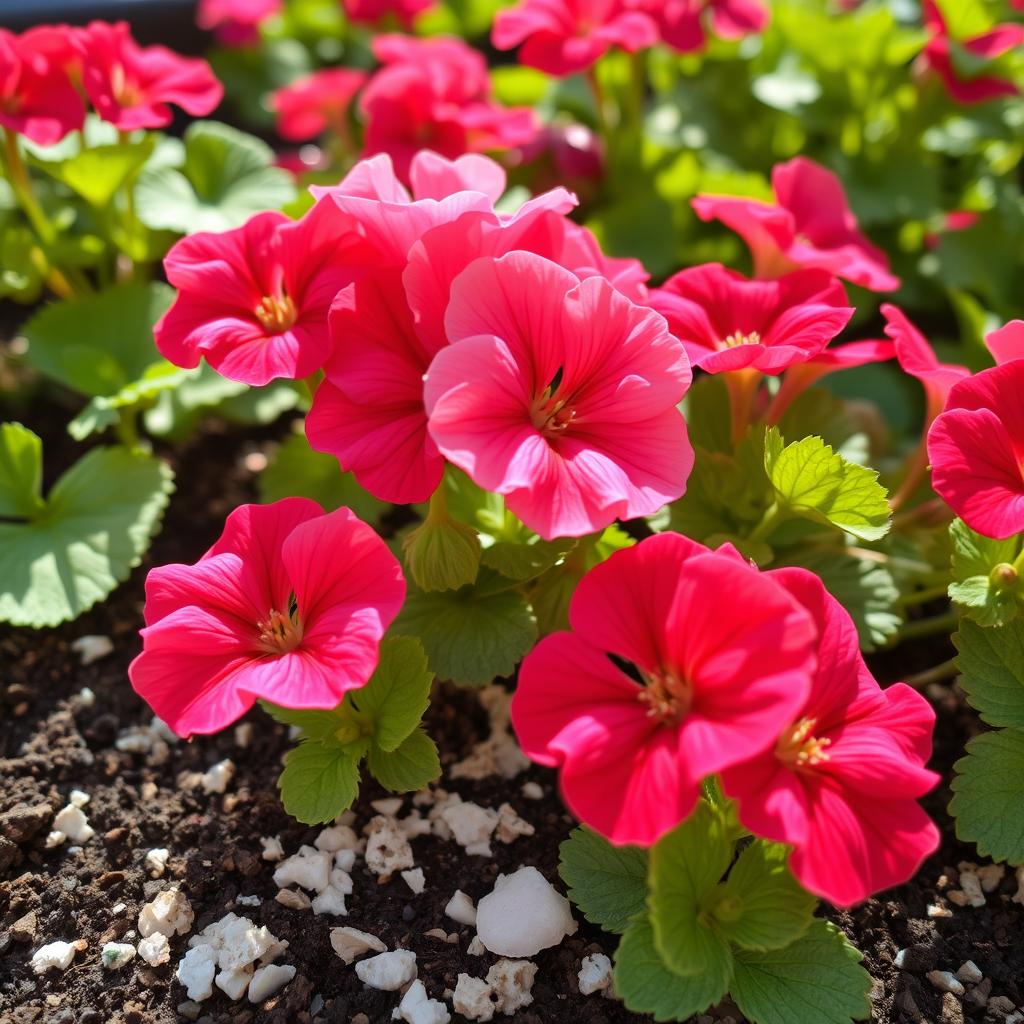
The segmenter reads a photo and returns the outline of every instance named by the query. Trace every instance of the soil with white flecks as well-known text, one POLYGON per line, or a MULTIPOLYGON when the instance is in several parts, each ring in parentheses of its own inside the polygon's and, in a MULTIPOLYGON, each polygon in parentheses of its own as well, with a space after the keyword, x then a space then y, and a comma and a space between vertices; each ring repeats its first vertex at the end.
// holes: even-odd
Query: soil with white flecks
MULTIPOLYGON (((122 729, 150 723, 151 713, 131 691, 125 669, 138 647, 145 565, 103 605, 68 626, 42 632, 0 631, 0 983, 1 1024, 167 1024, 185 1019, 176 1008, 188 998, 172 976, 188 938, 173 938, 171 964, 154 970, 137 957, 118 972, 101 968, 99 948, 133 930, 140 906, 171 882, 180 886, 196 911, 195 932, 232 910, 267 926, 290 946, 277 962, 297 966, 295 980, 263 1005, 229 1001, 220 991, 202 1004, 200 1019, 208 1024, 296 1024, 388 1021, 399 995, 366 989, 330 948, 329 929, 343 923, 378 935, 388 946, 415 949, 420 978, 435 999, 454 987, 460 971, 482 978, 495 957, 467 954, 474 931, 444 917, 444 907, 457 887, 477 899, 489 891, 498 873, 533 864, 557 884, 558 846, 574 825, 559 801, 553 773, 534 767, 514 780, 444 781, 444 787, 480 804, 496 808, 507 800, 537 831, 508 845, 494 841, 492 858, 468 856, 456 843, 428 835, 411 841, 417 864, 426 873, 427 891, 416 897, 398 875, 382 885, 358 859, 344 920, 286 908, 274 900, 273 866, 261 859, 260 837, 280 835, 287 855, 317 834, 284 815, 275 787, 281 756, 289 747, 286 730, 256 711, 249 716, 254 736, 248 748, 238 747, 233 730, 173 746, 165 764, 149 764, 145 754, 121 752, 113 745, 122 729), (43 848, 53 816, 76 787, 91 795, 85 810, 97 834, 79 851, 43 848), (35 977, 28 964, 34 949, 56 939, 87 941, 68 970, 35 977), (200 772, 227 757, 238 767, 225 795, 212 795, 177 784, 181 772, 200 772), (112 637, 115 653, 83 668, 69 644, 87 633, 112 637), (146 852, 162 846, 171 852, 166 877, 153 880, 142 867, 146 852), (520 789, 526 779, 543 786, 544 799, 526 800, 520 789), (435 927, 459 934, 452 945, 424 934, 435 927), (259 908, 235 906, 236 896, 262 896, 259 908), (91 707, 78 696, 86 686, 96 695, 91 707)), ((955 690, 941 687, 931 691, 939 710, 936 763, 945 785, 925 802, 943 829, 944 843, 915 881, 847 913, 831 914, 862 950, 875 983, 873 1020, 884 1022, 1002 1022, 1008 1006, 1024 1005, 1024 907, 1009 901, 1015 887, 1011 872, 982 909, 961 908, 946 901, 938 882, 946 867, 974 858, 973 849, 956 841, 946 810, 951 765, 978 724, 955 690), (933 969, 955 970, 970 958, 991 983, 990 1003, 939 993, 925 977, 933 969), (950 906, 951 918, 929 918, 928 905, 950 906), (902 971, 893 962, 900 949, 908 949, 902 971)), ((243 460, 254 436, 207 425, 182 452, 169 452, 179 481, 166 521, 146 564, 195 560, 215 538, 229 509, 254 497, 254 477, 243 460)), ((596 1024, 642 1020, 611 999, 579 996, 576 978, 582 956, 600 950, 612 955, 616 940, 583 922, 577 935, 533 958, 539 968, 530 1005, 509 1019, 524 1024, 578 1021, 596 1024)), ((449 766, 488 733, 487 717, 471 692, 440 688, 427 720, 449 766)), ((875 662, 884 682, 948 658, 934 641, 913 652, 897 651, 875 662)), ((368 802, 384 794, 366 783, 357 806, 357 829, 373 815, 368 802)), ((710 1019, 743 1021, 737 1010, 724 1005, 710 1019)))

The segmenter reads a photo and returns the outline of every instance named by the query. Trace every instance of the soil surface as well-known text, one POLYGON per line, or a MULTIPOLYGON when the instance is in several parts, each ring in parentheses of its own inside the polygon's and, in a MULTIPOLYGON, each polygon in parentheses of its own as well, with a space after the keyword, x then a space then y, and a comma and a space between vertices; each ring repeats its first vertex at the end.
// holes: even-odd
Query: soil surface
MULTIPOLYGON (((454 987, 460 971, 481 978, 497 957, 466 952, 475 931, 444 917, 444 907, 457 887, 476 900, 490 890, 497 874, 533 864, 557 885, 558 846, 574 825, 559 800, 553 773, 535 766, 513 779, 442 780, 443 787, 488 808, 508 802, 537 832, 508 844, 493 842, 493 857, 470 856, 457 844, 429 835, 412 840, 417 865, 426 873, 426 891, 416 896, 398 875, 382 885, 358 859, 346 919, 322 916, 276 903, 272 864, 261 858, 261 837, 279 835, 287 856, 318 834, 286 817, 275 792, 281 757, 290 746, 285 730, 258 711, 251 713, 252 742, 240 746, 235 730, 171 746, 166 758, 116 749, 116 739, 128 728, 148 725, 153 715, 127 684, 126 666, 138 651, 145 569, 151 564, 195 560, 219 534, 224 517, 235 505, 254 498, 258 451, 286 429, 239 433, 208 423, 183 450, 162 452, 175 467, 179 487, 147 562, 102 606, 58 630, 0 632, 0 1024, 161 1024, 197 1018, 205 1024, 367 1024, 388 1021, 399 995, 365 988, 330 948, 329 930, 342 923, 376 934, 388 945, 417 951, 419 977, 435 999, 454 987), (138 957, 116 972, 103 969, 99 952, 104 942, 130 940, 141 905, 172 884, 181 887, 196 914, 193 933, 231 911, 248 916, 290 944, 277 962, 296 966, 294 981, 263 1005, 229 1001, 219 990, 188 1017, 177 1009, 188 997, 172 975, 188 944, 185 935, 171 939, 171 963, 151 969, 138 957), (75 788, 91 796, 85 811, 97 835, 80 848, 43 846, 54 815, 75 788), (87 942, 68 970, 35 977, 28 963, 36 948, 58 939, 87 942), (229 757, 237 771, 223 796, 190 787, 187 773, 202 772, 229 757), (111 637, 115 651, 85 667, 71 648, 72 640, 91 633, 111 637), (171 851, 165 876, 154 880, 143 862, 154 847, 171 851), (526 799, 521 786, 529 780, 543 788, 542 799, 526 799), (459 941, 443 942, 425 933, 439 927, 459 941), (237 896, 261 896, 259 907, 236 904, 237 896)), ((1016 887, 1011 871, 982 908, 960 907, 945 896, 956 884, 957 862, 977 859, 972 848, 957 842, 946 809, 951 766, 979 724, 955 688, 936 684, 927 691, 939 713, 935 763, 945 782, 924 802, 943 830, 943 846, 913 881, 847 913, 830 913, 862 951, 872 978, 875 1022, 1000 1022, 1024 1002, 1024 906, 1010 901, 1016 887), (955 971, 971 959, 986 979, 962 997, 941 993, 925 976, 934 969, 955 971), (943 908, 950 916, 930 916, 928 906, 943 908)), ((578 994, 580 958, 596 950, 612 954, 616 940, 581 921, 579 933, 538 956, 533 1004, 504 1021, 603 1024, 642 1020, 612 999, 578 994)), ((436 694, 427 722, 447 766, 466 756, 490 726, 476 694, 444 687, 436 694)), ((913 651, 899 650, 875 661, 883 683, 949 658, 944 643, 931 642, 913 651)), ((375 815, 369 803, 385 794, 367 782, 356 806, 357 830, 375 815)), ((34 426, 57 444, 65 417, 59 413, 34 426)), ((702 1021, 744 1020, 735 1008, 724 1004, 702 1021)))

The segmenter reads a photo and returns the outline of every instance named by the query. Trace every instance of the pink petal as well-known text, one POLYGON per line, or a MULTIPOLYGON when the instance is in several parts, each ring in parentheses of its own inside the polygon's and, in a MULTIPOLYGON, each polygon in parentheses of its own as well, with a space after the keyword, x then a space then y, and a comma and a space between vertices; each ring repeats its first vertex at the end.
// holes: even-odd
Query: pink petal
POLYGON ((997 364, 1003 364, 1016 359, 1024 358, 1024 320, 1013 320, 1001 328, 989 333, 986 337, 986 343, 997 364))

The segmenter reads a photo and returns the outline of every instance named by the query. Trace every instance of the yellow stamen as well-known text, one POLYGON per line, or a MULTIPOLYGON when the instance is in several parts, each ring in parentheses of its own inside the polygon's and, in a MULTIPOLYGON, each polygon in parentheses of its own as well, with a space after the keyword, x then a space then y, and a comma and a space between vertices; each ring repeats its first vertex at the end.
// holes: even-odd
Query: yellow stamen
POLYGON ((638 698, 641 702, 648 705, 647 716, 656 719, 660 724, 674 725, 683 719, 690 709, 693 697, 693 687, 689 682, 679 677, 671 670, 663 670, 656 673, 643 673, 645 686, 640 690, 638 698))
POLYGON ((726 348, 732 348, 747 345, 761 344, 761 338, 759 332, 753 331, 745 335, 737 331, 733 333, 721 340, 721 345, 726 348))
POLYGON ((267 333, 280 333, 291 328, 297 319, 297 313, 294 303, 290 297, 286 295, 274 296, 264 296, 254 312, 267 333))
POLYGON ((531 419, 533 424, 540 432, 548 435, 562 433, 569 427, 575 418, 576 414, 575 410, 569 406, 567 398, 557 398, 548 387, 535 402, 531 410, 531 419))
POLYGON ((813 735, 817 719, 804 717, 782 734, 776 746, 776 755, 778 759, 791 766, 798 768, 814 767, 829 760, 829 756, 824 749, 832 744, 829 738, 818 739, 813 735))
POLYGON ((259 643, 268 653, 275 654, 287 653, 293 650, 302 642, 302 625, 297 615, 287 616, 273 608, 268 614, 268 618, 256 624, 259 631, 259 643))

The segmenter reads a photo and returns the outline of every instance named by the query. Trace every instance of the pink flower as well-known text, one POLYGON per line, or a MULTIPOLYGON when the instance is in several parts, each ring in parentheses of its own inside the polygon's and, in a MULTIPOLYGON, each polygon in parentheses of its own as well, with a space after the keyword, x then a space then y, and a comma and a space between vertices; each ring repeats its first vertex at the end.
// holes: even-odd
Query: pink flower
POLYGON ((292 497, 267 506, 245 505, 230 513, 222 536, 195 565, 174 564, 152 569, 147 578, 143 650, 128 669, 133 687, 171 727, 182 736, 215 732, 239 718, 260 698, 290 708, 333 709, 348 691, 365 685, 376 666, 380 639, 404 603, 405 585, 399 564, 376 533, 345 508, 326 515, 316 502, 292 497))
POLYGON ((507 507, 541 537, 580 536, 605 528, 614 521, 650 514, 682 494, 694 459, 678 404, 690 384, 691 372, 683 347, 672 338, 662 317, 629 301, 604 278, 593 276, 580 281, 573 273, 533 253, 513 252, 497 260, 483 258, 471 264, 453 283, 445 324, 450 344, 435 355, 424 384, 430 434, 441 453, 485 489, 505 496, 507 507))
POLYGON ((940 833, 916 801, 935 786, 939 776, 926 769, 935 715, 929 704, 912 689, 900 683, 882 691, 870 674, 860 654, 857 633, 851 618, 813 573, 800 569, 782 569, 765 574, 784 588, 813 616, 818 630, 817 664, 809 692, 774 744, 751 759, 723 771, 725 792, 737 800, 740 822, 757 835, 794 846, 789 864, 802 886, 842 907, 909 879, 938 844, 940 833))
POLYGON ((845 327, 853 313, 841 284, 827 272, 816 270, 795 271, 773 281, 750 280, 720 264, 713 263, 682 270, 652 292, 650 304, 665 316, 674 335, 682 341, 693 364, 710 373, 752 368, 775 376, 795 364, 813 358, 845 327))
POLYGON ((1024 42, 1024 26, 1012 23, 998 25, 983 34, 963 40, 953 40, 939 6, 932 0, 924 0, 925 26, 931 35, 919 58, 922 67, 935 73, 941 80, 948 94, 957 103, 970 105, 1001 97, 1018 95, 1020 90, 1012 80, 995 74, 978 73, 970 77, 963 75, 954 54, 958 49, 966 54, 964 62, 972 65, 994 60, 1020 47, 1024 42))
POLYGON ((196 233, 176 243, 163 262, 169 282, 180 290, 177 299, 154 329, 159 352, 176 365, 192 369, 203 356, 220 375, 258 387, 276 378, 302 379, 322 367, 332 349, 326 317, 337 292, 351 282, 357 261, 350 251, 360 243, 356 233, 345 230, 340 215, 329 205, 318 205, 297 223, 278 212, 259 213, 240 228, 222 233, 196 233))
POLYGON ((962 365, 940 363, 931 346, 921 333, 898 307, 885 302, 880 309, 887 322, 885 332, 894 343, 896 357, 903 371, 917 378, 924 387, 926 395, 926 429, 944 407, 951 388, 959 381, 971 375, 970 371, 962 365))
POLYGON ((657 29, 652 19, 625 0, 523 0, 518 6, 498 12, 491 37, 494 45, 498 50, 509 50, 522 45, 519 56, 521 63, 558 76, 565 76, 584 70, 592 65, 614 46, 631 53, 652 46, 658 39, 657 29))
POLYGON ((1014 359, 958 383, 950 391, 945 411, 937 417, 928 435, 928 453, 932 468, 932 486, 945 502, 975 531, 987 537, 1005 539, 1024 531, 1024 402, 1024 360, 1014 359))
POLYGON ((687 53, 702 50, 706 44, 705 22, 710 14, 710 26, 713 33, 724 39, 733 40, 764 31, 770 19, 769 11, 760 0, 647 0, 643 6, 658 20, 661 39, 678 52, 687 53))
POLYGON ((216 32, 218 40, 226 46, 243 46, 259 41, 258 27, 267 19, 281 12, 283 8, 282 0, 200 0, 195 21, 201 29, 216 32))
POLYGON ((769 748, 804 706, 814 665, 814 623, 783 586, 751 565, 728 546, 713 552, 681 535, 666 532, 621 551, 592 570, 579 584, 568 609, 572 631, 546 636, 522 662, 511 718, 523 750, 536 762, 561 769, 561 786, 566 802, 578 818, 616 844, 650 845, 686 818, 696 804, 702 779, 769 748))
POLYGON ((485 57, 458 39, 438 37, 423 40, 400 36, 378 36, 373 43, 374 53, 385 65, 372 76, 360 99, 360 109, 366 122, 365 155, 387 153, 392 157, 400 178, 407 181, 412 159, 418 151, 429 149, 451 159, 466 153, 505 150, 529 143, 539 132, 539 123, 532 108, 504 108, 492 100, 485 57))
POLYGON ((410 29, 417 15, 435 6, 437 0, 343 0, 343 7, 348 18, 356 23, 376 24, 386 17, 393 15, 406 30, 410 29))
POLYGON ((1003 364, 1016 359, 1024 359, 1024 320, 1015 320, 994 331, 990 332, 985 338, 987 346, 997 364, 1003 364))
POLYGON ((355 96, 367 81, 367 74, 360 70, 341 67, 316 71, 274 92, 271 99, 271 104, 277 116, 277 131, 282 137, 291 141, 303 141, 317 137, 330 128, 344 135, 348 111, 355 96))
POLYGON ((131 36, 127 22, 109 23, 95 21, 76 35, 83 60, 83 83, 89 98, 102 118, 122 131, 163 127, 172 121, 172 113, 169 104, 175 104, 193 116, 206 116, 218 106, 223 95, 223 88, 205 60, 181 57, 163 46, 140 47, 131 36))
POLYGON ((751 249, 757 276, 770 278, 800 267, 820 268, 874 291, 895 290, 901 282, 890 273, 886 255, 871 244, 858 228, 838 178, 825 168, 803 157, 797 157, 772 169, 775 204, 738 197, 699 195, 691 202, 699 217, 705 221, 720 220, 740 235, 751 249))
POLYGON ((498 215, 492 205, 505 189, 505 172, 483 156, 466 155, 452 162, 426 150, 416 155, 410 168, 413 196, 396 178, 388 156, 362 161, 337 188, 313 189, 322 202, 333 203, 364 238, 363 270, 354 287, 339 297, 330 321, 335 337, 334 351, 305 425, 312 447, 336 455, 341 465, 382 500, 401 503, 425 501, 438 485, 444 461, 427 432, 427 417, 423 402, 423 378, 434 355, 449 343, 443 323, 454 279, 477 257, 500 257, 516 248, 542 254, 581 276, 603 275, 635 301, 643 301, 645 276, 637 261, 612 261, 603 255, 592 234, 565 218, 575 201, 561 188, 528 201, 514 214, 498 215))
POLYGON ((50 145, 59 141, 72 131, 81 129, 84 123, 85 107, 68 74, 67 68, 74 58, 70 29, 66 26, 44 26, 28 30, 19 36, 0 28, 0 126, 24 136, 39 145, 50 145))

